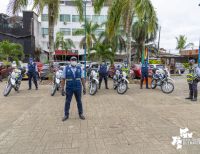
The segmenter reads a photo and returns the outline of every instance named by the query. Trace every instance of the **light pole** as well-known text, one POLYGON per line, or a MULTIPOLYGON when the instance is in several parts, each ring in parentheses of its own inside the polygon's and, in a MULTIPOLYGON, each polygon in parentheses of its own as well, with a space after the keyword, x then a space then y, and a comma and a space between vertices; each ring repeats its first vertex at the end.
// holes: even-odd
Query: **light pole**
POLYGON ((86 43, 86 4, 87 0, 84 0, 84 9, 85 13, 84 11, 85 21, 84 19, 85 24, 84 29, 85 27, 85 42, 84 55, 84 76, 86 81, 86 53, 87 49, 85 48, 87 48, 86 43))

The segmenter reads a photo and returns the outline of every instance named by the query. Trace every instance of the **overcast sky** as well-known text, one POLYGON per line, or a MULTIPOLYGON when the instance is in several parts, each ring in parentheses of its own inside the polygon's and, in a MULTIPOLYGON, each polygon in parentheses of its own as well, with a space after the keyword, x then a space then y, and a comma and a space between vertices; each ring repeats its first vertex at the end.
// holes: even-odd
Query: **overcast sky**
MULTIPOLYGON (((198 5, 200 2, 200 0, 152 0, 153 5, 156 9, 159 21, 160 26, 162 27, 161 34, 161 38, 160 47, 173 51, 176 47, 176 42, 175 37, 181 34, 186 35, 188 43, 190 42, 195 43, 195 46, 198 46, 200 37, 200 8, 198 5)), ((6 13, 7 3, 8 5, 9 0, 0 0, 0 12, 2 13, 6 13)))

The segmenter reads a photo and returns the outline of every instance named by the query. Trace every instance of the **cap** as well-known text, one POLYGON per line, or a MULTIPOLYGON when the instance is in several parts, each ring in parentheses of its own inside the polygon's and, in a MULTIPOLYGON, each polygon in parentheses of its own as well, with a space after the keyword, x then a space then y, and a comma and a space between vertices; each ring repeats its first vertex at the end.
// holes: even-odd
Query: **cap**
POLYGON ((73 56, 73 57, 70 58, 70 61, 77 61, 77 58, 73 56))

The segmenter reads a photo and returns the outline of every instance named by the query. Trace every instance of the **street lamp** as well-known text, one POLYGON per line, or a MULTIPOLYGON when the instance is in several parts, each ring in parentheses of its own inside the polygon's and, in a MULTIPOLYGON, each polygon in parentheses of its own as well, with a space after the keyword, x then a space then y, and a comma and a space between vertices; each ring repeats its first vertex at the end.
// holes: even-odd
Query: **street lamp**
MULTIPOLYGON (((84 54, 84 76, 86 81, 86 49, 87 51, 86 47, 87 49, 86 43, 86 39, 85 39, 85 43, 84 54)), ((84 13, 85 19, 84 23, 85 21, 85 27, 84 25, 85 31, 85 38, 86 38, 86 6, 87 0, 85 0, 83 1, 84 5, 84 13)))

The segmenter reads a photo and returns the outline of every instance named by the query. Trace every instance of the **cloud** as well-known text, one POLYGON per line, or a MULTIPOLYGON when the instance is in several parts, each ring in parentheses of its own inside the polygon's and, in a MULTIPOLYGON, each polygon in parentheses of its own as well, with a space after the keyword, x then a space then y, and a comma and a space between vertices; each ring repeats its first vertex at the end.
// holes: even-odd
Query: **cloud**
POLYGON ((156 10, 158 17, 160 26, 162 27, 161 34, 161 47, 168 49, 175 49, 176 47, 176 42, 175 37, 181 34, 186 35, 188 43, 190 42, 195 43, 196 47, 198 44, 200 37, 200 8, 198 5, 200 2, 199 0, 152 0, 152 2, 156 10))

